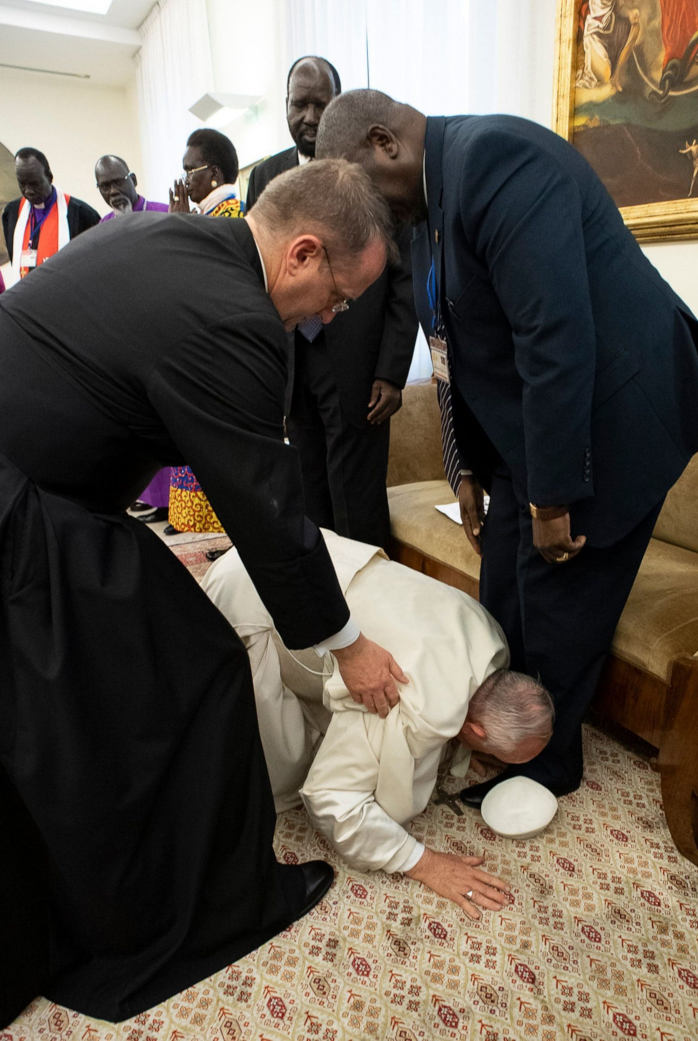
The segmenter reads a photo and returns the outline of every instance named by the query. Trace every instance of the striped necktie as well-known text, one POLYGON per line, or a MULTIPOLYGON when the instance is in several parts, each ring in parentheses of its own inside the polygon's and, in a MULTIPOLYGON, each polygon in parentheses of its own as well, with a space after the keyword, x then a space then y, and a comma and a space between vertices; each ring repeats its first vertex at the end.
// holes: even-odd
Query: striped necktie
POLYGON ((297 329, 309 342, 313 342, 322 329, 323 324, 321 319, 317 314, 306 319, 302 322, 298 324, 297 329))
POLYGON ((460 482, 460 472, 462 465, 454 431, 451 393, 449 384, 442 380, 437 380, 437 397, 440 411, 442 451, 445 475, 456 497, 458 496, 458 489, 460 482))

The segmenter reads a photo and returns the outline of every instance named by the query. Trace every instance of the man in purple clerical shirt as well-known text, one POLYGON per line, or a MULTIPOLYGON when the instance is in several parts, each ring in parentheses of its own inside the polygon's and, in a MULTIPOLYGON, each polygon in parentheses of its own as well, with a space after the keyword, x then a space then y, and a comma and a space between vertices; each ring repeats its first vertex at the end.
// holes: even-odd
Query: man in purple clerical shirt
POLYGON ((100 219, 102 223, 116 216, 131 212, 153 211, 168 212, 168 204, 148 201, 136 191, 137 179, 135 173, 131 172, 127 163, 122 159, 114 155, 104 155, 97 162, 95 168, 96 185, 105 201, 112 210, 100 219))
MULTIPOLYGON (((96 185, 105 201, 111 208, 109 213, 102 217, 100 223, 130 212, 158 211, 167 213, 169 205, 147 200, 137 192, 137 178, 123 159, 114 155, 104 155, 97 162, 95 166, 96 185)), ((166 519, 168 512, 170 477, 170 467, 165 467, 158 472, 130 508, 142 519, 147 522, 166 519)))

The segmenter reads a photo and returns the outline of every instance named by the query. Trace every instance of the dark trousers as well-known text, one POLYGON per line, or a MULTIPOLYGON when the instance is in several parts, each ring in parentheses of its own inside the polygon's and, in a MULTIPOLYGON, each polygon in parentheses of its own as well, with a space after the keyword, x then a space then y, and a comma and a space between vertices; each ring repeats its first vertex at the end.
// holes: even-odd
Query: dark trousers
POLYGON ((502 471, 492 481, 490 508, 483 529, 483 554, 479 599, 502 625, 510 645, 512 668, 539 678, 551 693, 556 709, 554 735, 544 751, 518 772, 544 783, 577 786, 583 772, 581 723, 593 697, 607 651, 649 541, 662 504, 658 504, 625 538, 607 548, 584 547, 577 557, 563 564, 547 564, 532 545, 532 527, 527 503, 517 498, 509 475, 502 471))
POLYGON ((386 486, 389 440, 389 421, 375 427, 367 423, 360 427, 348 421, 343 411, 336 380, 322 334, 312 343, 302 340, 299 333, 296 337, 294 379, 287 424, 288 439, 298 449, 303 477, 306 513, 317 525, 329 528, 341 535, 372 544, 387 547, 390 529, 386 486))

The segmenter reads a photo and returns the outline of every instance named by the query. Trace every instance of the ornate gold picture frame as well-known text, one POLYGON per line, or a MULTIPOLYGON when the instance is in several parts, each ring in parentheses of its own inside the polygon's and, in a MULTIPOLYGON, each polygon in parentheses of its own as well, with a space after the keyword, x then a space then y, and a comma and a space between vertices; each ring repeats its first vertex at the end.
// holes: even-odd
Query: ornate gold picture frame
POLYGON ((698 239, 698 0, 558 0, 554 129, 578 148, 596 170, 620 208, 624 219, 639 241, 698 239))

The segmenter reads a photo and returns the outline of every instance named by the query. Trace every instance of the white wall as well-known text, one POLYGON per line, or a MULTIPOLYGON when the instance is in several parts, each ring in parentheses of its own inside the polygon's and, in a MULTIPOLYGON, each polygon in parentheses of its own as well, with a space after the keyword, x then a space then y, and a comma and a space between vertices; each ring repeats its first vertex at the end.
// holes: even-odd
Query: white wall
POLYGON ((140 150, 135 93, 133 88, 116 89, 96 86, 51 75, 0 69, 0 136, 3 144, 12 153, 25 146, 33 146, 44 152, 49 160, 56 184, 63 190, 82 199, 104 214, 108 209, 95 186, 94 165, 97 158, 109 151, 121 155, 137 173, 140 165, 140 150))
POLYGON ((45 153, 51 165, 55 181, 62 189, 86 201, 103 214, 107 209, 95 186, 94 163, 103 153, 112 152, 122 156, 138 171, 140 163, 140 147, 134 94, 132 90, 93 86, 83 81, 74 81, 53 75, 0 69, 0 138, 11 153, 26 145, 35 146, 45 153))
POLYGON ((675 291, 688 305, 694 313, 698 316, 698 242, 677 242, 675 243, 654 243, 642 247, 645 254, 675 291))

